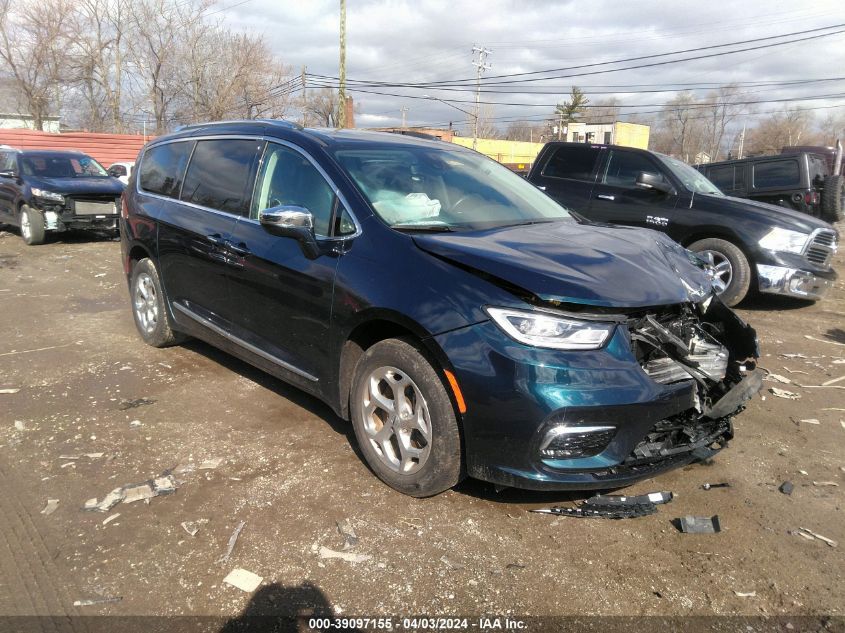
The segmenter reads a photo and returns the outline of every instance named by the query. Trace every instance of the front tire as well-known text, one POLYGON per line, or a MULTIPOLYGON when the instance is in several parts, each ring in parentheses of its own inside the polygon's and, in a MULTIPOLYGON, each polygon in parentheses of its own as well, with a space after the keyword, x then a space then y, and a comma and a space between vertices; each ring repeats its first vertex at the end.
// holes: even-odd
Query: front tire
POLYGON ((39 245, 45 243, 45 228, 44 217, 41 212, 26 205, 22 205, 20 213, 20 228, 21 236, 27 245, 39 245))
POLYGON ((173 331, 159 277, 155 265, 148 257, 135 263, 132 273, 130 285, 130 293, 133 315, 136 327, 142 339, 151 346, 160 348, 174 345, 180 343, 185 338, 179 333, 173 331))
POLYGON ((355 369, 350 397, 350 408, 353 426, 360 449, 371 470, 385 483, 399 492, 415 497, 426 497, 438 494, 456 485, 463 477, 460 434, 454 407, 447 391, 432 363, 411 342, 400 339, 389 339, 375 344, 363 354, 355 369))
POLYGON ((821 199, 821 206, 823 213, 823 219, 831 223, 842 221, 845 217, 845 210, 843 210, 843 204, 845 204, 845 178, 841 175, 831 175, 825 178, 821 199))
POLYGON ((714 288, 722 301, 728 306, 733 307, 742 301, 749 292, 752 277, 750 265, 747 258, 741 249, 732 243, 722 239, 714 238, 707 238, 693 243, 688 248, 692 251, 704 255, 712 254, 715 268, 713 283, 714 288))

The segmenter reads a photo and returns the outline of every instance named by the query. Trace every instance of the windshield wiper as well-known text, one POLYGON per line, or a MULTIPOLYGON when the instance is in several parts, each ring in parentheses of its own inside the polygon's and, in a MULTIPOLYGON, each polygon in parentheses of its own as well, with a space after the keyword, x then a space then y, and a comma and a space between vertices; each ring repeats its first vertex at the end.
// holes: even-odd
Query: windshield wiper
POLYGON ((404 224, 397 224, 391 225, 391 228, 401 231, 415 231, 438 232, 453 232, 453 229, 447 225, 441 224, 419 224, 408 223, 404 224))

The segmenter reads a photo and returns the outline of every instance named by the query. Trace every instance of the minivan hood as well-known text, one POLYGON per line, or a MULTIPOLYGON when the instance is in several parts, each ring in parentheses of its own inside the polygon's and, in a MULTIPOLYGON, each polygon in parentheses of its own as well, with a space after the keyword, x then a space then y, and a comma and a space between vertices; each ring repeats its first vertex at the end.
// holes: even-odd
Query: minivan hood
POLYGON ((701 208, 706 205, 707 210, 717 210, 745 218, 750 215, 755 216, 757 220, 772 227, 776 226, 806 233, 810 233, 817 229, 823 229, 836 230, 833 226, 822 220, 805 213, 788 208, 748 199, 726 196, 717 196, 699 193, 694 195, 693 208, 701 208))
POLYGON ((40 178, 28 177, 27 182, 30 186, 40 188, 64 195, 87 194, 109 194, 120 195, 124 189, 124 184, 112 177, 84 177, 62 178, 40 178))
POLYGON ((413 240, 419 248, 462 267, 526 291, 545 301, 577 303, 614 308, 636 308, 699 301, 711 293, 710 277, 705 271, 693 264, 688 251, 661 233, 647 229, 563 221, 468 232, 414 235, 413 240))

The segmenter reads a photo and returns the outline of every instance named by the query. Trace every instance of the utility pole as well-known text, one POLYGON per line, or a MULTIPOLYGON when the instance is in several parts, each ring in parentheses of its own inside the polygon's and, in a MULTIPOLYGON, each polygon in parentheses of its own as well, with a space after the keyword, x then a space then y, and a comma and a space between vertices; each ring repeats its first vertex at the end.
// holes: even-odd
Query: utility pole
POLYGON ((340 0, 340 42, 338 108, 337 123, 338 128, 346 128, 346 97, 345 93, 346 73, 346 0, 340 0))
POLYGON ((406 129, 406 115, 409 110, 409 106, 402 106, 401 111, 400 109, 402 116, 402 129, 406 129))
POLYGON ((479 56, 471 62, 476 68, 477 75, 476 88, 476 99, 474 119, 473 149, 477 149, 478 132, 478 128, 480 112, 480 81, 483 72, 492 67, 486 61, 487 57, 492 51, 474 44, 472 51, 473 55, 479 56))
POLYGON ((562 140, 563 117, 563 112, 558 111, 558 120, 557 139, 558 141, 562 140))
POLYGON ((302 123, 303 127, 308 127, 307 114, 307 104, 306 81, 306 67, 304 64, 301 68, 302 97, 302 123))
POLYGON ((744 123, 740 136, 739 141, 738 154, 737 158, 741 160, 743 156, 744 142, 746 131, 746 126, 744 123))

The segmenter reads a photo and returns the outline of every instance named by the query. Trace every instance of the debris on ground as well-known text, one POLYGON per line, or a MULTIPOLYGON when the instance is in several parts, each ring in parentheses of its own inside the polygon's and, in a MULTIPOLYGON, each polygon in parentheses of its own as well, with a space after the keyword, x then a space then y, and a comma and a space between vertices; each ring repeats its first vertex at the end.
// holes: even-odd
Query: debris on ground
POLYGON ((138 484, 130 484, 114 489, 100 501, 95 498, 90 499, 84 503, 83 509, 88 511, 107 512, 120 502, 129 503, 142 500, 148 503, 153 497, 171 494, 176 491, 178 484, 172 475, 167 474, 146 482, 138 484))
POLYGON ((668 492, 656 492, 644 495, 632 496, 598 495, 585 500, 580 506, 569 508, 557 506, 532 510, 531 512, 586 518, 599 518, 618 519, 633 518, 650 515, 657 512, 657 505, 671 502, 674 493, 668 492))
POLYGON ((0 394, 9 394, 9 395, 18 393, 21 390, 18 388, 2 388, 4 389, 0 389, 0 394))
POLYGON ((723 482, 721 483, 714 483, 716 484, 706 483, 700 487, 704 490, 708 490, 716 488, 727 488, 731 487, 731 483, 723 482))
POLYGON ((798 421, 801 423, 804 424, 820 425, 820 421, 817 419, 802 419, 798 421))
POLYGON ((821 384, 823 385, 820 386, 830 386, 837 383, 842 381, 845 380, 845 375, 829 380, 821 384))
POLYGON ((786 495, 791 495, 794 489, 794 484, 790 481, 784 481, 777 490, 786 495))
POLYGON ((121 513, 115 513, 103 520, 102 525, 104 526, 115 520, 122 515, 119 514, 121 513))
POLYGON ((341 559, 351 563, 359 563, 368 561, 373 557, 365 554, 358 554, 350 552, 340 552, 321 546, 319 552, 320 557, 324 559, 341 559))
POLYGON ((137 420, 132 420, 129 425, 130 428, 138 428, 142 425, 141 421, 136 419, 137 420))
POLYGON ((14 422, 14 426, 17 431, 22 431, 26 430, 25 424, 23 421, 19 420, 15 420, 14 422))
POLYGON ((841 346, 845 347, 845 343, 839 343, 839 342, 822 339, 809 335, 804 335, 804 338, 818 342, 825 343, 829 345, 834 345, 841 346))
POLYGON ((786 399, 797 400, 801 396, 792 392, 780 389, 775 387, 771 387, 768 391, 777 397, 786 399))
POLYGON ((741 592, 734 590, 734 592, 737 597, 744 598, 756 597, 756 591, 746 592, 741 592))
POLYGON ((792 381, 788 378, 784 376, 777 374, 773 373, 769 373, 764 379, 783 384, 791 384, 792 381))
POLYGON ((795 533, 809 540, 813 540, 814 539, 819 540, 825 543, 831 547, 837 547, 837 542, 833 540, 815 532, 803 527, 799 527, 801 528, 795 533))
POLYGON ((838 483, 831 481, 813 481, 812 484, 817 487, 838 487, 839 485, 838 483))
POLYGON ((798 470, 799 474, 806 476, 808 476, 808 472, 805 470, 798 470))
POLYGON ((209 521, 206 519, 201 519, 194 521, 187 521, 180 524, 183 529, 193 538, 198 532, 201 526, 209 521))
POLYGON ((712 533, 719 533, 721 530, 718 514, 711 517, 698 517, 687 515, 677 520, 680 531, 684 533, 693 533, 697 534, 712 533))
POLYGON ((229 539, 226 551, 216 562, 220 564, 227 562, 231 555, 234 549, 240 534, 245 525, 245 521, 241 521, 236 527, 229 539))
POLYGON ((152 486, 147 483, 125 486, 123 490, 124 494, 123 502, 127 504, 142 500, 152 499, 156 494, 152 486))
POLYGON ((458 563, 455 563, 449 559, 445 555, 440 558, 440 561, 447 565, 450 569, 455 570, 459 570, 464 569, 464 566, 458 563))
POLYGON ((222 462, 223 462, 223 458, 214 458, 216 459, 211 459, 201 462, 197 468, 200 470, 213 470, 219 467, 222 462))
POLYGON ((45 507, 42 509, 41 514, 48 516, 54 512, 57 508, 59 503, 59 499, 48 499, 45 507))
POLYGON ((138 399, 126 401, 121 402, 118 408, 120 410, 128 410, 133 408, 137 408, 143 406, 154 404, 157 400, 145 398, 138 398, 138 399))
POLYGON ((229 573, 224 579, 223 582, 228 584, 247 593, 251 593, 257 589, 263 581, 263 578, 247 570, 236 568, 229 573))
POLYGON ((344 543, 342 551, 347 551, 357 545, 358 541, 358 538, 349 520, 347 518, 336 522, 337 528, 340 535, 344 537, 344 543))
POLYGON ((73 606, 77 607, 116 603, 122 601, 123 597, 117 596, 119 597, 109 597, 90 599, 77 600, 73 602, 73 606))
POLYGON ((98 502, 97 498, 93 498, 86 501, 83 507, 84 510, 101 512, 105 513, 124 499, 124 489, 122 488, 116 488, 106 495, 103 500, 98 502))

